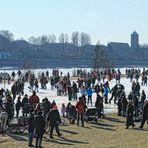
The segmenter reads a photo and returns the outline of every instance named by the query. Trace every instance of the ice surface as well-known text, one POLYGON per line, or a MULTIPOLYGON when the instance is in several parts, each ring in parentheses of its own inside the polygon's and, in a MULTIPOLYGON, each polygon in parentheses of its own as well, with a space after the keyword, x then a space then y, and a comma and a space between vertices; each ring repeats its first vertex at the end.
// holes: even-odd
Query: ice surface
MULTIPOLYGON (((52 102, 54 100, 56 101, 59 111, 61 108, 62 103, 68 104, 66 103, 70 102, 68 100, 68 96, 57 96, 57 92, 56 90, 52 90, 50 89, 50 85, 48 82, 47 87, 47 89, 45 90, 39 88, 39 92, 37 92, 37 94, 42 102, 42 99, 46 97, 52 102)), ((131 89, 131 85, 130 80, 124 77, 125 78, 121 78, 121 85, 122 83, 125 87, 125 91, 127 96, 130 93, 131 89)), ((117 112, 117 106, 113 104, 113 102, 110 104, 106 104, 104 105, 105 113, 110 113, 117 112)), ((30 70, 33 72, 37 75, 39 74, 37 73, 46 72, 48 70, 51 76, 52 69, 38 69, 36 70, 30 70)), ((70 69, 62 69, 58 70, 63 72, 63 75, 65 75, 69 72, 71 76, 74 69, 75 68, 70 69)), ((24 92, 26 95, 27 93, 29 97, 32 93, 30 92, 29 91, 28 87, 29 85, 27 82, 25 85, 24 92)), ((115 82, 117 81, 113 80, 109 82, 111 88, 117 83, 115 82)), ((148 94, 148 90, 146 86, 141 86, 141 90, 145 89, 146 94, 148 94)), ((6 82, 5 87, 5 89, 11 89, 12 84, 8 85, 6 82)), ((94 92, 93 97, 93 106, 94 104, 96 99, 96 95, 94 92)), ((13 70, 5 70, 5 72, 7 72, 11 74, 13 70)), ((1 83, 0 86, 0 88, 4 87, 4 83, 1 83)), ((121 73, 125 73, 125 68, 120 70, 123 72, 121 73)), ((72 104, 74 104, 77 102, 75 101, 71 101, 72 104)), ((139 81, 141 84, 141 78, 140 76, 139 81)), ((110 93, 109 95, 109 99, 111 97, 110 93)), ((90 71, 90 69, 87 69, 87 71, 90 71)), ((3 70, 0 70, 0 72, 3 72, 3 70)), ((15 70, 16 73, 19 70, 15 70)), ((80 94, 77 95, 80 96, 80 94)), ((40 84, 39 85, 40 87, 40 84)))

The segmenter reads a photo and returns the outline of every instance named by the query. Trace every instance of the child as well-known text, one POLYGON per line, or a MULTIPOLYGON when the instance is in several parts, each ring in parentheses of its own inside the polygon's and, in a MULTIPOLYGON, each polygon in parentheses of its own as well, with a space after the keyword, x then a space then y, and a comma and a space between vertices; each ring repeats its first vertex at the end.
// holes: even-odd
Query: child
POLYGON ((66 109, 66 107, 64 103, 62 105, 61 112, 63 116, 64 117, 65 117, 66 109))

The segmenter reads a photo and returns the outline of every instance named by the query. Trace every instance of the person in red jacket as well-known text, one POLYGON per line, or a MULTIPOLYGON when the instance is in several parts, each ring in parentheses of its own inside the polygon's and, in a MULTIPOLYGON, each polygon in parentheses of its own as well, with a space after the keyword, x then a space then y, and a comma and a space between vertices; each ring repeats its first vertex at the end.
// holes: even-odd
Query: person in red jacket
POLYGON ((79 97, 79 101, 76 103, 77 117, 77 126, 79 126, 79 121, 81 117, 81 123, 83 128, 84 126, 84 103, 81 97, 79 97))
POLYGON ((32 107, 36 107, 36 103, 37 105, 39 102, 39 97, 37 96, 35 91, 34 90, 32 96, 29 97, 29 103, 30 103, 32 107))

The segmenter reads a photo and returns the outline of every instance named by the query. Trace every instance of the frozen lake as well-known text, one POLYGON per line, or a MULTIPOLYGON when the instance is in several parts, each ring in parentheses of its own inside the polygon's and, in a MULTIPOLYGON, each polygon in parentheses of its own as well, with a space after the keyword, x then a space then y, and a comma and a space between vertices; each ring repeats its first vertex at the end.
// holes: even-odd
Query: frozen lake
MULTIPOLYGON (((54 100, 55 100, 59 109, 61 108, 62 103, 68 104, 66 103, 70 102, 68 100, 68 96, 57 96, 57 92, 56 90, 52 90, 50 89, 50 85, 48 82, 47 87, 47 89, 45 90, 39 88, 39 92, 37 94, 41 100, 46 97, 52 102, 54 100)), ((121 78, 121 85, 122 83, 125 87, 125 90, 127 96, 130 93, 131 89, 131 85, 130 80, 125 78, 121 78)), ((113 104, 113 102, 110 104, 106 104, 104 105, 105 113, 110 113, 117 112, 117 106, 113 104)), ((30 70, 38 75, 38 73, 45 72, 48 70, 51 75, 52 69, 38 69, 36 70, 30 70)), ((72 69, 60 69, 58 70, 63 72, 63 75, 67 74, 69 72, 71 76, 74 69, 75 68, 70 68, 72 69)), ((28 87, 29 85, 27 82, 25 85, 24 93, 29 95, 29 96, 33 93, 29 92, 29 91, 28 87)), ((111 88, 117 83, 115 82, 117 81, 113 80, 109 82, 111 88)), ((146 94, 148 94, 148 90, 146 86, 141 86, 141 90, 145 89, 146 94)), ((7 85, 7 83, 6 82, 5 88, 10 90, 12 85, 13 84, 7 85)), ((94 92, 93 97, 93 106, 94 104, 96 99, 96 95, 94 92)), ((6 70, 4 71, 7 72, 11 74, 13 70, 6 70)), ((125 73, 125 68, 121 69, 120 69, 122 73, 125 73)), ((4 87, 4 85, 2 82, 0 85, 0 88, 4 87)), ((75 104, 76 102, 71 100, 72 104, 75 104)), ((139 82, 141 83, 141 78, 140 76, 139 82)), ((92 69, 86 69, 85 70, 89 71, 92 69)), ((111 97, 110 93, 109 95, 109 99, 111 97)), ((0 72, 3 72, 3 70, 0 70, 0 72)), ((14 70, 16 72, 19 70, 14 70)), ((78 95, 79 96, 80 96, 79 92, 78 95)), ((40 84, 39 85, 40 87, 40 84)))

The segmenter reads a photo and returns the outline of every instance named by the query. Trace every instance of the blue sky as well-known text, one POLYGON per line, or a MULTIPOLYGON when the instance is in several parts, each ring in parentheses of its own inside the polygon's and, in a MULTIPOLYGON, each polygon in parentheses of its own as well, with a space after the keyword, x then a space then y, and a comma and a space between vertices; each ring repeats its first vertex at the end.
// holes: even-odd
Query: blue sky
POLYGON ((0 30, 5 29, 9 30, 14 33, 16 39, 20 38, 22 37, 26 39, 31 36, 38 36, 44 34, 48 34, 55 33, 57 37, 62 32, 66 33, 70 35, 74 31, 84 32, 89 33, 92 37, 92 42, 95 44, 99 39, 101 43, 106 44, 112 41, 122 42, 126 42, 130 43, 130 34, 135 30, 139 33, 140 37, 140 43, 148 43, 148 21, 147 17, 148 11, 148 0, 0 0, 0 30))

